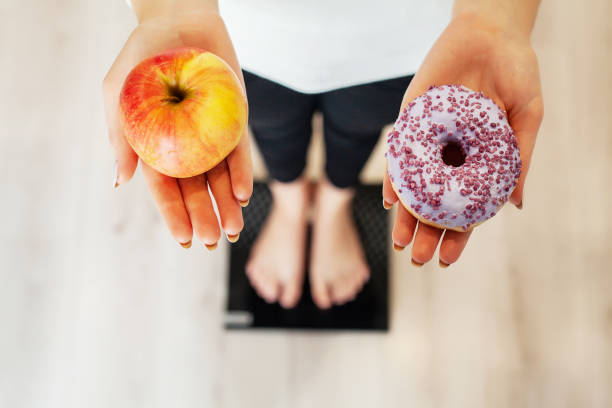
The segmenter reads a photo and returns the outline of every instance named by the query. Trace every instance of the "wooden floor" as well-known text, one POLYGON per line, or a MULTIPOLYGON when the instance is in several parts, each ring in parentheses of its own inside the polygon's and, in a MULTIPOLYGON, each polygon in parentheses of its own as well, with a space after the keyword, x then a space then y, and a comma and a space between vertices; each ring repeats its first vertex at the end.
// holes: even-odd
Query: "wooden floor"
MULTIPOLYGON (((89 2, 27 0, 0 4, 0 74, 3 79, 0 95, 0 171, 2 227, 0 233, 0 407, 98 407, 102 408, 173 407, 503 407, 612 407, 612 55, 612 4, 607 0, 544 1, 533 40, 541 63, 546 112, 526 190, 524 211, 506 207, 500 215, 478 229, 460 262, 445 271, 432 264, 418 270, 412 267, 407 253, 392 254, 392 329, 388 334, 283 332, 227 333, 222 329, 221 312, 225 299, 226 245, 211 254, 197 245, 187 252, 174 243, 158 216, 140 175, 115 191, 111 186, 113 160, 107 141, 100 87, 102 78, 135 22, 122 0, 89 2)), ((380 178, 383 163, 379 151, 364 175, 369 180, 380 178)))

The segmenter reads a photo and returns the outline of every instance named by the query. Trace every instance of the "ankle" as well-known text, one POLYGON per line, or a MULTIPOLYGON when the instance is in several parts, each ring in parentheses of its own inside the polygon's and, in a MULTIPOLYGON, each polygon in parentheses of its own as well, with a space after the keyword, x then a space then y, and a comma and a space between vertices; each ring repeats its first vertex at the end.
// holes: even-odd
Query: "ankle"
POLYGON ((326 198, 336 201, 346 202, 350 202, 354 196, 355 192, 355 187, 338 187, 332 184, 327 178, 323 178, 318 185, 318 192, 319 192, 326 196, 326 198))
POLYGON ((350 211, 352 201, 355 194, 355 188, 340 188, 333 185, 328 180, 324 179, 319 184, 317 187, 316 198, 316 211, 319 216, 326 217, 334 217, 339 213, 350 211))
POLYGON ((285 214, 297 216, 302 216, 307 209, 309 198, 309 192, 307 180, 303 177, 301 177, 294 181, 286 183, 277 181, 271 181, 269 185, 273 198, 273 205, 275 209, 281 210, 285 214))

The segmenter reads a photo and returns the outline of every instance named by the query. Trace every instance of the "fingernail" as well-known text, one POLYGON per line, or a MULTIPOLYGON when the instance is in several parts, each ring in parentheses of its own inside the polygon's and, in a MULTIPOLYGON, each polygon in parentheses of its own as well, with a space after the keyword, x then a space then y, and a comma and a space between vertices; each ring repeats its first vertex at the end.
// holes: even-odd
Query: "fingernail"
POLYGON ((423 265, 423 263, 420 263, 416 261, 413 259, 411 259, 411 263, 416 267, 422 267, 423 265))
POLYGON ((192 243, 191 239, 190 241, 189 241, 185 243, 179 243, 183 248, 187 249, 191 247, 192 243))
POLYGON ((439 262, 439 266, 442 268, 446 268, 450 266, 451 265, 445 262, 440 259, 439 262))
POLYGON ((238 234, 232 235, 227 234, 227 238, 230 243, 234 243, 238 241, 240 234, 239 232, 238 234))
POLYGON ((405 248, 405 246, 401 246, 396 244, 397 243, 393 243, 393 246, 394 250, 398 251, 399 252, 404 250, 405 248))
POLYGON ((520 210, 522 210, 523 206, 523 200, 521 200, 521 202, 515 206, 520 210))
POLYGON ((118 179, 118 162, 117 159, 114 163, 113 176, 113 180, 114 188, 116 188, 119 186, 118 179))
POLYGON ((216 249, 218 245, 218 242, 216 242, 212 244, 205 244, 206 249, 209 249, 207 250, 212 251, 216 249))
POLYGON ((385 209, 386 210, 390 210, 393 206, 393 205, 387 202, 383 198, 383 206, 385 209))
POLYGON ((243 207, 249 206, 248 205, 250 200, 246 200, 244 201, 238 201, 240 206, 243 207))

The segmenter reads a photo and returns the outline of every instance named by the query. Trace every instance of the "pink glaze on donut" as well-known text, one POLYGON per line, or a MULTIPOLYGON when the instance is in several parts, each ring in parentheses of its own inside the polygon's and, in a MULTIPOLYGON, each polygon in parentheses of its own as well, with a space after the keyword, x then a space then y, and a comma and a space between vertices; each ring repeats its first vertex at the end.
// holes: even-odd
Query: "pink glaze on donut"
POLYGON ((516 138, 503 112, 491 99, 460 85, 445 85, 431 88, 408 105, 401 113, 387 139, 388 174, 396 192, 403 204, 428 222, 447 228, 466 231, 475 225, 491 218, 508 199, 515 187, 521 172, 521 162, 516 138), (443 161, 443 151, 449 144, 459 147, 464 158, 463 164, 456 162, 451 164, 445 155, 443 161))

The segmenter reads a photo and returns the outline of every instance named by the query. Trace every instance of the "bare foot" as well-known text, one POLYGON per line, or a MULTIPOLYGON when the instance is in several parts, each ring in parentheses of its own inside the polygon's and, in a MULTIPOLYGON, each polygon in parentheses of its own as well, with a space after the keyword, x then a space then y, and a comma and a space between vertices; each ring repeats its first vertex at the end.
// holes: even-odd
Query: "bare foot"
POLYGON ((297 304, 301 296, 303 280, 308 201, 308 185, 305 179, 301 178, 296 181, 289 183, 271 182, 270 187, 273 198, 273 204, 268 217, 253 247, 248 261, 246 265, 246 273, 253 287, 262 298, 270 303, 278 301, 283 308, 292 308, 297 304))
POLYGON ((337 188, 325 180, 320 183, 316 195, 316 209, 314 219, 310 266, 310 281, 313 300, 318 307, 324 309, 329 308, 333 304, 343 304, 355 298, 357 294, 368 279, 370 273, 351 212, 351 203, 354 193, 354 189, 341 189, 337 188))

